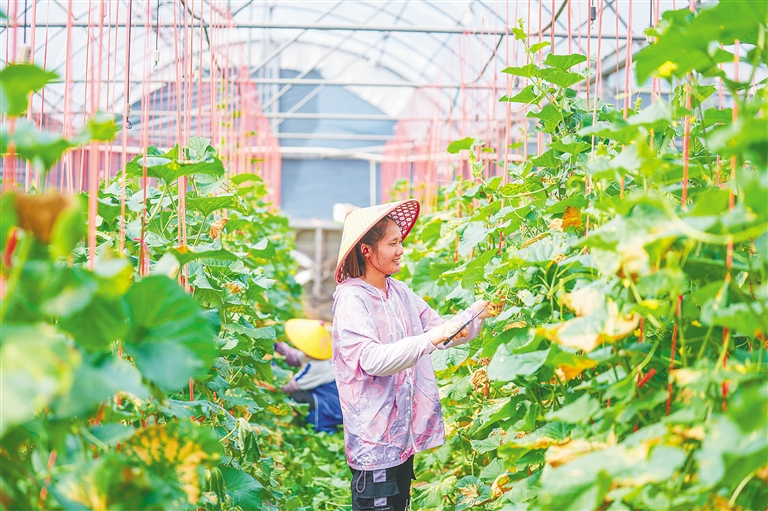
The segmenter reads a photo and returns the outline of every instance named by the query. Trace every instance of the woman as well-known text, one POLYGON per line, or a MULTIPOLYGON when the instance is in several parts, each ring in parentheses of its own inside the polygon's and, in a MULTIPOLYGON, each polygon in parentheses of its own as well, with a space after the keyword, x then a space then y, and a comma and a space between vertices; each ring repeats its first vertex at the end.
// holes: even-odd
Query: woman
POLYGON ((332 345, 332 361, 343 413, 347 460, 352 472, 352 510, 405 510, 409 506, 414 454, 444 444, 445 436, 437 385, 429 354, 438 349, 446 349, 467 342, 476 336, 487 314, 487 302, 479 302, 446 322, 406 285, 389 277, 399 271, 403 243, 418 217, 419 205, 414 199, 352 211, 346 218, 335 278, 339 284, 335 293, 332 345))

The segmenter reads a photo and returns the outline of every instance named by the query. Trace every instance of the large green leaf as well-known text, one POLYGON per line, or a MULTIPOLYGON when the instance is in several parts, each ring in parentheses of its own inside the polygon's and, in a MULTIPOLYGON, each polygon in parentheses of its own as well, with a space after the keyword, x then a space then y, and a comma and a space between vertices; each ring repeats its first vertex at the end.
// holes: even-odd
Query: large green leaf
POLYGON ((7 324, 2 325, 2 344, 0 348, 0 392, 3 401, 0 410, 0 436, 4 435, 9 429, 33 418, 35 414, 51 403, 55 397, 67 393, 74 383, 75 370, 81 361, 79 353, 66 340, 65 336, 50 324, 7 324))
POLYGON ((727 46, 732 44, 737 39, 743 42, 755 44, 761 29, 768 21, 768 7, 765 2, 758 2, 738 0, 723 0, 710 8, 703 8, 695 17, 685 8, 678 11, 668 11, 664 13, 657 42, 641 50, 635 60, 639 83, 644 82, 653 73, 666 78, 673 76, 681 77, 693 70, 706 71, 725 61, 733 59, 727 52, 710 51, 713 47, 712 43, 720 42, 727 46))
POLYGON ((595 418, 600 409, 600 404, 592 397, 588 394, 584 394, 580 398, 565 406, 548 414, 547 417, 548 420, 559 420, 566 423, 579 424, 587 424, 591 419, 595 418))
POLYGON ((544 364, 549 354, 550 349, 519 354, 512 354, 506 345, 502 345, 497 350, 488 368, 488 375, 491 380, 504 382, 511 381, 520 376, 529 376, 535 374, 544 364))
POLYGON ((97 112, 94 116, 89 119, 81 131, 73 141, 80 144, 92 141, 103 141, 105 142, 113 140, 119 128, 114 121, 114 116, 108 114, 103 112, 97 112))
POLYGON ((435 371, 441 371, 458 365, 464 362, 468 357, 470 349, 469 344, 464 344, 453 348, 437 350, 431 354, 431 360, 435 371))
POLYGON ((534 64, 527 64, 527 65, 516 67, 508 67, 502 70, 503 73, 509 74, 526 78, 530 78, 535 76, 539 76, 541 69, 534 64))
POLYGON ((563 71, 566 71, 576 65, 587 61, 587 57, 579 54, 570 54, 562 55, 551 53, 545 58, 544 64, 557 68, 563 71))
POLYGON ((543 80, 558 86, 565 88, 567 88, 585 79, 585 78, 582 74, 564 71, 556 68, 547 68, 541 70, 539 74, 543 80))
POLYGON ((489 231, 485 226, 485 222, 469 222, 461 234, 459 244, 458 251, 460 255, 465 256, 481 241, 487 237, 489 231))
POLYGON ((132 175, 142 175, 144 166, 146 168, 147 176, 161 179, 168 184, 172 183, 180 177, 198 174, 206 174, 219 177, 223 176, 225 170, 220 160, 210 155, 200 161, 184 162, 178 160, 178 145, 168 152, 163 154, 153 154, 159 151, 148 152, 146 160, 142 154, 136 156, 126 167, 126 171, 132 175))
POLYGON ((218 210, 227 209, 233 209, 242 211, 243 209, 237 196, 230 194, 231 195, 207 196, 191 197, 187 199, 187 207, 192 210, 198 211, 205 216, 207 216, 218 210))
POLYGON ((126 392, 138 398, 146 399, 149 395, 148 389, 141 383, 141 374, 135 366, 128 362, 113 356, 109 356, 103 359, 84 362, 75 371, 73 386, 67 394, 61 397, 51 405, 52 412, 59 418, 83 417, 97 409, 99 405, 119 392, 126 392))
POLYGON ((501 102, 506 102, 523 103, 527 104, 536 103, 544 96, 540 95, 537 95, 534 91, 533 85, 528 85, 515 95, 510 97, 505 95, 498 100, 501 102))
POLYGON ((28 107, 28 94, 38 90, 57 77, 56 72, 48 72, 33 64, 10 64, 0 71, 0 115, 5 114, 12 116, 19 116, 24 114, 28 107))
POLYGON ((132 287, 124 298, 124 306, 130 329, 125 337, 125 348, 133 356, 144 377, 166 391, 176 391, 185 385, 190 378, 205 375, 216 357, 217 348, 213 331, 201 308, 195 302, 175 281, 163 276, 151 276, 143 279, 132 287))
POLYGON ((221 248, 215 248, 208 246, 193 247, 173 248, 168 252, 178 259, 179 265, 184 265, 192 261, 200 259, 206 259, 220 261, 234 261, 239 260, 238 256, 228 250, 221 248))
POLYGON ((57 135, 44 131, 38 131, 34 123, 25 119, 16 119, 15 128, 11 134, 10 124, 3 124, 0 128, 0 152, 9 152, 9 147, 12 143, 16 154, 29 161, 33 168, 40 172, 45 172, 53 166, 67 149, 71 147, 70 142, 57 135))
POLYGON ((463 150, 469 150, 473 148, 478 141, 471 137, 466 137, 466 138, 459 140, 451 142, 447 148, 447 152, 451 154, 456 154, 463 150))
POLYGON ((123 337, 127 333, 128 325, 120 302, 106 299, 96 296, 85 308, 60 320, 60 327, 73 335, 76 342, 87 351, 109 350, 112 342, 123 337))
POLYGON ((226 487, 226 492, 232 499, 234 505, 246 510, 254 510, 262 508, 263 494, 263 485, 248 473, 233 467, 223 466, 220 468, 226 487))

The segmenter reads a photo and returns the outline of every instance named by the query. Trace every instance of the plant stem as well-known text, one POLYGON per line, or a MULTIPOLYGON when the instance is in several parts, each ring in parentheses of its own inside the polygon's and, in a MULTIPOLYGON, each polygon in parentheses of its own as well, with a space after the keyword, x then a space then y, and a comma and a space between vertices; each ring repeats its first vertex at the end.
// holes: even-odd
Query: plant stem
POLYGON ((15 296, 15 292, 32 246, 34 241, 33 234, 25 232, 17 248, 17 259, 14 263, 8 281, 5 295, 0 302, 0 322, 4 322, 6 314, 14 301, 15 296))
POLYGON ((205 224, 209 215, 207 214, 206 214, 203 219, 199 230, 194 243, 193 246, 197 246, 199 242, 201 235, 205 228, 205 224))

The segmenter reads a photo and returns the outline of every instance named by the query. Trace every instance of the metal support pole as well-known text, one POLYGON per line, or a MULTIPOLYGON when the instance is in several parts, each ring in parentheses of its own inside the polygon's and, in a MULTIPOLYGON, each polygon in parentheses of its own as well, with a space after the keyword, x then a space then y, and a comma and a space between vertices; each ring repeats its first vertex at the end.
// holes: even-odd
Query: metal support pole
POLYGON ((319 297, 321 293, 322 274, 323 252, 323 228, 319 226, 315 228, 315 253, 314 270, 312 291, 313 297, 319 297))
POLYGON ((376 191, 377 186, 376 177, 376 162, 373 160, 369 160, 369 198, 370 206, 374 206, 377 204, 376 191))

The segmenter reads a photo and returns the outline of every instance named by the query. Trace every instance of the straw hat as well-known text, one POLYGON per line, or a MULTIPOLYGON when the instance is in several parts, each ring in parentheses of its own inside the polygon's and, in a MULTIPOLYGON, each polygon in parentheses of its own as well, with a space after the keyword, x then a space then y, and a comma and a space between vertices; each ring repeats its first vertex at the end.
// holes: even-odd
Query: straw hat
POLYGON ((413 199, 358 209, 350 212, 345 219, 338 261, 335 272, 335 278, 338 284, 349 277, 345 269, 345 261, 357 244, 372 227, 380 220, 387 216, 393 219, 400 229, 404 240, 407 236, 418 218, 420 207, 419 202, 413 199))
POLYGON ((303 352, 310 357, 315 359, 322 360, 330 359, 332 354, 331 345, 331 337, 322 320, 302 319, 288 319, 285 324, 285 330, 286 336, 292 345, 303 352))

